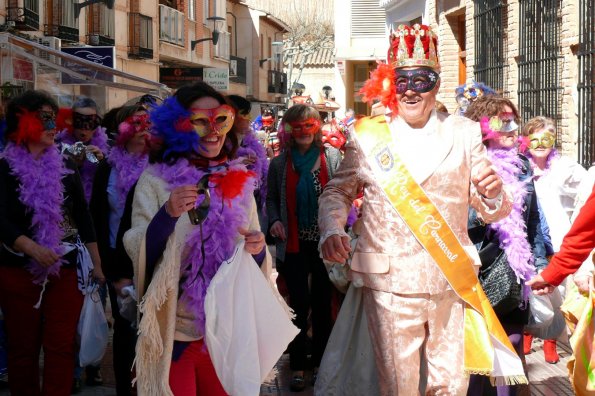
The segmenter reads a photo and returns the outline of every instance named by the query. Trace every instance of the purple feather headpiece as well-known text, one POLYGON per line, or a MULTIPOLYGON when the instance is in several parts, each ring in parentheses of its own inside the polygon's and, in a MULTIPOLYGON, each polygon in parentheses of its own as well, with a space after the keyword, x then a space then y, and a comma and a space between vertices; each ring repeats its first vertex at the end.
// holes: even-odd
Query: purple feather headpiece
POLYGON ((166 148, 163 155, 164 159, 169 158, 172 154, 197 153, 200 146, 200 139, 190 122, 191 112, 183 107, 174 96, 168 98, 160 105, 155 107, 150 113, 150 118, 153 125, 153 132, 155 136, 166 148))

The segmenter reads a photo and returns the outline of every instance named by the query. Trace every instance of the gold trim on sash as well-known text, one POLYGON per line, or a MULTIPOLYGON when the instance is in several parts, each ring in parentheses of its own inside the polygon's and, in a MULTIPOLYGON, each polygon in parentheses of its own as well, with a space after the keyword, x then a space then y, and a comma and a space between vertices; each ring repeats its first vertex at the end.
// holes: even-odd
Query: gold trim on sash
MULTIPOLYGON (((432 257, 453 289, 466 304, 465 311, 465 370, 469 373, 494 376, 494 358, 495 352, 494 339, 512 353, 508 358, 519 359, 489 302, 474 271, 472 261, 448 224, 421 187, 414 179, 394 149, 392 136, 384 117, 358 119, 355 128, 358 142, 363 150, 380 186, 397 212, 423 247, 432 257)), ((508 384, 527 383, 524 373, 514 369, 514 375, 505 375, 504 382, 508 384)))

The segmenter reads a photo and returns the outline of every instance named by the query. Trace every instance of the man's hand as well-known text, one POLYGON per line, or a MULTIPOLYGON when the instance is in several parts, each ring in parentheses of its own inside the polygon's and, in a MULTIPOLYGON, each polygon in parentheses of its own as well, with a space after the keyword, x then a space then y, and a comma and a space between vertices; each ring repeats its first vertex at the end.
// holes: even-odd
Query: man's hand
POLYGON ((165 205, 166 211, 172 218, 177 218, 191 209, 195 206, 198 196, 197 187, 194 185, 186 185, 175 188, 171 193, 168 200, 165 205))
POLYGON ((535 295, 542 295, 551 294, 555 290, 555 286, 552 285, 546 282, 541 275, 537 275, 530 280, 525 284, 531 287, 535 295))
POLYGON ((472 178, 472 182, 475 186, 477 190, 480 194, 486 198, 491 199, 498 197, 502 190, 502 181, 500 177, 488 163, 484 161, 484 167, 479 170, 476 175, 472 178))
POLYGON ((349 253, 351 252, 350 239, 346 236, 332 235, 324 241, 321 247, 322 254, 324 260, 343 264, 349 257, 349 253))

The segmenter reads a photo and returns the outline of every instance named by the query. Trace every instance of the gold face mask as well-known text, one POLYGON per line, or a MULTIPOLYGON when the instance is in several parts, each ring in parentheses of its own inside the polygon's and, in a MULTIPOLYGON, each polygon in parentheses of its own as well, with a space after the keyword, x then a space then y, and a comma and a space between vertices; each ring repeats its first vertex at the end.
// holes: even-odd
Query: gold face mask
POLYGON ((190 121, 199 137, 204 137, 213 132, 216 132, 221 135, 227 134, 233 126, 235 118, 235 110, 230 106, 226 105, 222 105, 213 109, 204 109, 190 108, 191 114, 190 121))
POLYGON ((547 148, 545 149, 554 147, 555 143, 555 136, 553 132, 548 130, 546 131, 542 131, 534 133, 528 136, 529 143, 528 145, 529 149, 536 149, 540 147, 547 148))

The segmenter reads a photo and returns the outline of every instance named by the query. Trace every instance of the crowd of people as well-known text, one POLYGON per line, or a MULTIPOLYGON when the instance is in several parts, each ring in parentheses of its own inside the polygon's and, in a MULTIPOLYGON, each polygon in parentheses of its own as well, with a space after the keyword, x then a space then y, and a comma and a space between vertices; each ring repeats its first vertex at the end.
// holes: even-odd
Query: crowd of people
MULTIPOLYGON (((290 388, 297 393, 312 385, 316 395, 517 395, 528 382, 524 355, 530 353, 533 336, 543 338, 546 362, 557 364, 556 341, 566 330, 552 325, 566 291, 564 278, 582 268, 575 280, 581 293, 593 291, 593 264, 589 257, 595 247, 593 177, 581 165, 557 153, 555 122, 540 116, 522 124, 516 104, 481 83, 471 83, 456 90, 458 109, 450 116, 436 99, 441 80, 436 35, 427 25, 400 26, 391 35, 387 61, 375 69, 361 91, 377 116, 357 117, 349 110, 341 121, 310 103, 296 103, 284 112, 277 125, 267 112, 256 124, 250 119, 251 103, 239 95, 225 95, 202 81, 179 88, 170 98, 142 97, 135 103, 112 109, 103 116, 93 98, 81 97, 68 109, 60 109, 48 93, 30 90, 6 104, 0 159, 0 301, 7 344, 9 388, 13 396, 66 395, 80 391, 83 368, 79 361, 77 328, 89 284, 99 286, 102 307, 110 298, 113 334, 113 363, 117 395, 227 395, 240 381, 252 379, 245 370, 237 370, 231 362, 221 365, 223 350, 239 348, 232 338, 242 336, 214 319, 212 286, 222 284, 222 271, 236 262, 239 246, 248 258, 240 264, 252 266, 270 287, 270 295, 289 327, 278 334, 293 341, 269 352, 278 359, 286 347, 292 372, 290 388), (538 297, 549 303, 550 320, 536 323, 538 297), (279 294, 271 280, 272 250, 274 254, 279 294), (211 339, 213 321, 226 338, 211 339), (43 374, 38 362, 43 348, 43 374)), ((99 364, 86 366, 86 385, 103 384, 99 364)), ((249 311, 245 335, 263 330, 258 311, 249 311)), ((239 301, 218 294, 217 307, 230 307, 239 301)), ((256 286, 255 279, 241 278, 232 287, 256 286)))

